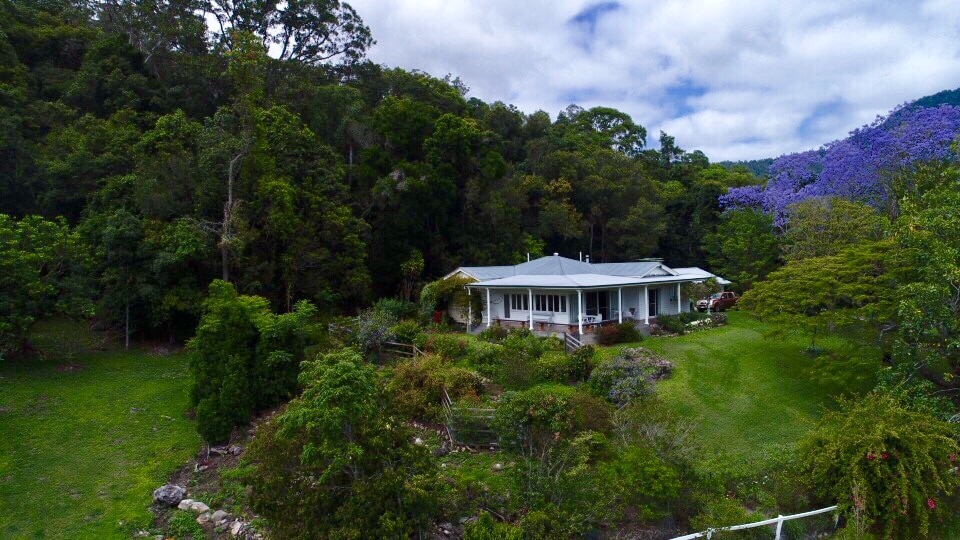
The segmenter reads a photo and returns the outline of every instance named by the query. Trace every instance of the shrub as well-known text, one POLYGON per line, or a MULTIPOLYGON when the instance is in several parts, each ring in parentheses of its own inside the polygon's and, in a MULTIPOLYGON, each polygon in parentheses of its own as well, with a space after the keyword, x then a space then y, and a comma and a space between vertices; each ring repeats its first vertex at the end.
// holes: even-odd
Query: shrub
POLYGON ((612 406, 605 400, 584 391, 576 390, 570 395, 569 402, 573 417, 573 431, 590 431, 602 433, 610 432, 612 415, 612 406))
POLYGON ((588 379, 594 367, 594 359, 596 352, 595 346, 587 345, 576 350, 569 356, 570 360, 570 375, 573 381, 584 381, 588 379))
POLYGON ((613 430, 623 443, 649 447, 655 450, 657 455, 676 465, 683 465, 693 460, 697 447, 693 442, 695 427, 690 421, 678 417, 673 410, 653 395, 641 401, 635 401, 615 411, 611 419, 613 430))
POLYGON ((463 357, 467 349, 467 344, 465 339, 460 336, 449 334, 433 334, 427 338, 425 345, 425 350, 436 354, 447 360, 454 360, 463 357))
POLYGON ((422 343, 424 334, 422 327, 415 320, 404 320, 391 327, 390 332, 396 341, 401 343, 412 344, 422 343))
POLYGON ((488 377, 499 377, 501 373, 503 365, 503 359, 505 350, 502 346, 484 342, 476 342, 469 345, 463 359, 482 374, 488 377))
MULTIPOLYGON (((689 521, 692 530, 699 531, 759 521, 766 517, 761 514, 749 511, 736 499, 718 496, 707 498, 703 503, 701 511, 689 521)), ((732 532, 717 531, 713 534, 713 538, 760 539, 767 539, 771 535, 767 528, 755 528, 732 532)))
POLYGON ((477 372, 467 369, 459 367, 449 367, 442 373, 445 386, 452 399, 467 397, 476 397, 483 391, 483 380, 477 372))
POLYGON ((267 300, 261 297, 238 295, 231 284, 217 280, 210 285, 210 293, 204 304, 204 312, 194 338, 189 343, 192 376, 191 401, 196 408, 197 429, 208 443, 218 443, 228 439, 232 428, 244 424, 254 412, 277 404, 290 397, 296 390, 300 363, 315 331, 312 325, 317 310, 307 302, 298 302, 291 313, 276 315, 269 311, 267 300))
POLYGON ((435 421, 439 419, 441 411, 440 401, 444 382, 441 373, 443 367, 442 360, 435 356, 424 356, 413 360, 399 362, 394 366, 392 376, 387 384, 387 390, 398 413, 404 417, 435 421))
POLYGON ((464 531, 463 540, 522 540, 526 537, 521 529, 508 523, 496 522, 488 513, 484 512, 474 521, 466 524, 464 531))
POLYGON ((560 353, 550 353, 543 356, 536 362, 535 369, 535 378, 540 381, 551 381, 555 382, 566 383, 570 381, 571 364, 570 359, 567 355, 560 353))
POLYGON ((205 537, 205 533, 202 527, 196 520, 196 516, 191 512, 180 510, 175 510, 168 521, 167 533, 178 540, 203 540, 205 537))
POLYGON ((621 405, 632 401, 653 392, 653 382, 666 376, 672 368, 670 362, 657 356, 649 350, 641 348, 623 348, 615 358, 596 367, 592 372, 588 382, 589 387, 595 395, 606 398, 616 404, 621 405))
POLYGON ((657 324, 665 333, 682 335, 686 333, 687 329, 687 321, 684 321, 680 315, 657 315, 657 324))
POLYGON ((573 433, 574 429, 574 413, 570 403, 570 398, 574 391, 571 387, 557 385, 543 385, 520 391, 513 391, 504 393, 497 408, 492 427, 497 433, 504 448, 534 454, 539 454, 560 439, 573 433))
POLYGON ((363 310, 358 317, 357 323, 356 340, 362 351, 368 358, 379 357, 386 343, 395 339, 392 329, 398 321, 393 314, 386 310, 371 309, 363 310))
POLYGON ((615 459, 601 465, 599 473, 608 488, 616 491, 618 499, 628 506, 633 508, 637 518, 642 521, 661 518, 667 514, 668 505, 678 497, 681 485, 678 473, 654 454, 650 449, 636 446, 629 446, 615 450, 615 459))
POLYGON ((479 339, 492 343, 501 343, 510 333, 508 329, 502 326, 497 325, 489 327, 478 334, 479 339))
POLYGON ((606 326, 601 326, 597 333, 597 342, 599 345, 606 346, 612 345, 619 342, 619 331, 617 327, 612 325, 608 325, 606 326))
POLYGON ((605 346, 612 345, 618 343, 624 343, 642 341, 642 336, 633 322, 624 322, 614 325, 610 325, 602 326, 598 332, 597 337, 598 344, 605 346))
POLYGON ((398 413, 409 418, 417 418, 434 422, 441 418, 440 400, 445 386, 452 399, 464 397, 475 397, 482 392, 482 379, 476 372, 466 369, 447 365, 440 357, 430 355, 398 363, 393 369, 393 374, 386 386, 398 413))
POLYGON ((407 302, 401 299, 391 298, 381 298, 373 305, 373 310, 382 313, 395 320, 401 320, 416 317, 418 313, 418 309, 417 305, 411 302, 407 302))
POLYGON ((527 329, 519 329, 510 332, 503 342, 503 366, 502 373, 504 385, 509 388, 518 389, 525 388, 535 383, 536 379, 536 363, 552 345, 548 342, 536 336, 527 329))
POLYGON ((956 466, 960 451, 954 426, 931 415, 910 410, 889 395, 872 393, 858 401, 840 400, 840 410, 827 413, 816 427, 801 443, 804 477, 820 496, 837 501, 841 511, 848 515, 856 528, 862 530, 875 529, 884 537, 927 535, 930 522, 955 511, 947 501, 960 484, 960 477, 950 469, 956 466))
POLYGON ((300 379, 306 390, 289 404, 285 412, 260 427, 245 455, 253 467, 248 480, 253 489, 250 498, 251 509, 268 521, 273 536, 286 539, 327 538, 407 538, 422 534, 438 513, 444 484, 439 479, 437 466, 426 448, 412 443, 413 434, 387 407, 375 368, 364 362, 359 352, 343 350, 305 363, 300 379))

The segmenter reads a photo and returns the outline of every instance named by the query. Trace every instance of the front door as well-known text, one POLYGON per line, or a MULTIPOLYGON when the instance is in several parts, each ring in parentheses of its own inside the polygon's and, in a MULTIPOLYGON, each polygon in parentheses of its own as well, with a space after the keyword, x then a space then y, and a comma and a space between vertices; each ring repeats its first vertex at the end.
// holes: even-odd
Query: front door
POLYGON ((651 317, 656 317, 659 313, 659 303, 660 289, 648 289, 648 312, 651 317))

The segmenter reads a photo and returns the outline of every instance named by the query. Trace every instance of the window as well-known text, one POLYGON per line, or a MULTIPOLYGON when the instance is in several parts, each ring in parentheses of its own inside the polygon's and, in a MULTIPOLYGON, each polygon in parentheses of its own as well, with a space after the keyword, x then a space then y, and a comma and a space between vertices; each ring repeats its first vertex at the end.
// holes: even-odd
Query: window
POLYGON ((554 312, 566 312, 566 296, 556 295, 541 295, 539 294, 534 296, 534 303, 535 311, 554 312))
POLYGON ((529 310, 529 300, 528 295, 524 294, 510 294, 510 305, 511 309, 516 310, 529 310))

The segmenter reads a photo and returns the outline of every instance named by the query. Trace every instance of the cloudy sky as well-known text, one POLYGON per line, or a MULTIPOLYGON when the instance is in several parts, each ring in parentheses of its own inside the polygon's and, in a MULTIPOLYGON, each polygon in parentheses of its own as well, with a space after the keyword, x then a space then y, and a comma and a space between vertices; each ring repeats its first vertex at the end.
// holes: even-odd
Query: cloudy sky
POLYGON ((960 7, 955 0, 873 2, 856 0, 743 1, 539 0, 348 0, 366 21, 378 42, 369 53, 374 62, 423 70, 440 77, 448 73, 461 77, 475 97, 512 103, 528 113, 541 108, 554 116, 568 104, 613 106, 626 112, 647 128, 653 145, 659 129, 675 136, 681 148, 703 150, 713 160, 763 158, 811 148, 837 138, 899 104, 937 91, 960 87, 960 7))

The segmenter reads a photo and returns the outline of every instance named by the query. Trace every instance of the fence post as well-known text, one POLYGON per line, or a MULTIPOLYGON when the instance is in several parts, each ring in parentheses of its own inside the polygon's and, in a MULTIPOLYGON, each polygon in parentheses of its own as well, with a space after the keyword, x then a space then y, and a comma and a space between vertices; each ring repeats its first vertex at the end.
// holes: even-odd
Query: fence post
POLYGON ((775 540, 780 540, 781 538, 781 532, 784 521, 783 515, 779 515, 778 514, 776 531, 775 540))

